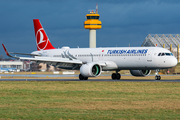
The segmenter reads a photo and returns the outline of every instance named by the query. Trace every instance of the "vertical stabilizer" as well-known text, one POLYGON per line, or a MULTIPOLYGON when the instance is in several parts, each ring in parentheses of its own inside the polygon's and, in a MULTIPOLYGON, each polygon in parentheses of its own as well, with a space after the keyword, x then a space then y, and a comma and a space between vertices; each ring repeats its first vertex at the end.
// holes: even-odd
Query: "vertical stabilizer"
POLYGON ((48 37, 39 20, 40 19, 33 19, 35 34, 37 49, 38 51, 42 50, 55 49, 52 45, 51 42, 50 42, 48 37))

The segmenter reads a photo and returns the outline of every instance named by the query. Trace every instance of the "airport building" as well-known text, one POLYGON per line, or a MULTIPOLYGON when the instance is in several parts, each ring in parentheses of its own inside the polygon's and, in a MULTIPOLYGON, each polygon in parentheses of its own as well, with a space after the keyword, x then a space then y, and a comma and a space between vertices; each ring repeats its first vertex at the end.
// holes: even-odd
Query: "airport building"
POLYGON ((143 47, 155 47, 153 46, 162 47, 170 50, 178 60, 179 63, 179 49, 180 39, 180 35, 178 34, 149 34, 145 39, 143 43, 142 44, 143 47))
POLYGON ((20 69, 23 69, 23 62, 21 61, 0 61, 0 64, 1 68, 10 68, 8 69, 12 68, 16 68, 17 71, 20 71, 20 69))
POLYGON ((39 64, 35 63, 37 62, 23 61, 0 61, 0 71, 2 71, 1 69, 5 70, 5 68, 8 72, 8 68, 10 70, 12 69, 18 72, 21 71, 54 71, 55 69, 54 67, 46 64, 41 63, 39 64))

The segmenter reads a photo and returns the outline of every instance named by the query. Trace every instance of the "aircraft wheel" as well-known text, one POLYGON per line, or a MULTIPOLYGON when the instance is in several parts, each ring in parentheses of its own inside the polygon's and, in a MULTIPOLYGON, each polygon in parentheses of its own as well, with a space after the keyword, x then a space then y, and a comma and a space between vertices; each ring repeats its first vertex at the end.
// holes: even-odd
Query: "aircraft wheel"
POLYGON ((79 76, 79 80, 83 80, 84 79, 84 75, 83 77, 80 73, 79 76))
POLYGON ((120 80, 121 76, 121 74, 117 73, 118 74, 114 73, 111 75, 112 80, 113 79, 114 80, 118 79, 116 80, 120 80))
POLYGON ((161 80, 161 76, 156 75, 155 78, 155 80, 161 80))
POLYGON ((111 77, 114 81, 117 77, 117 76, 114 72, 111 76, 111 77))
POLYGON ((158 80, 158 76, 155 76, 155 80, 158 80))
POLYGON ((119 73, 116 74, 116 79, 119 80, 120 80, 121 76, 121 74, 119 73))
POLYGON ((159 76, 158 80, 161 80, 161 76, 159 76))
POLYGON ((85 77, 80 74, 79 75, 79 80, 88 80, 88 77, 85 77))

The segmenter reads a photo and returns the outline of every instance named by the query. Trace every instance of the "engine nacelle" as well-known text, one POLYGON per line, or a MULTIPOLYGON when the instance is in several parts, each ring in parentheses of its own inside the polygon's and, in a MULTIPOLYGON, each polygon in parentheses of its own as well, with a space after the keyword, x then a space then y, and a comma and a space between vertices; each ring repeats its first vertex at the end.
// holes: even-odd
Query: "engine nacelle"
POLYGON ((102 70, 101 66, 95 63, 89 63, 82 65, 80 68, 80 72, 82 76, 87 77, 95 77, 100 75, 102 70))
POLYGON ((134 76, 140 76, 144 77, 149 75, 151 72, 151 70, 130 70, 130 73, 134 76))

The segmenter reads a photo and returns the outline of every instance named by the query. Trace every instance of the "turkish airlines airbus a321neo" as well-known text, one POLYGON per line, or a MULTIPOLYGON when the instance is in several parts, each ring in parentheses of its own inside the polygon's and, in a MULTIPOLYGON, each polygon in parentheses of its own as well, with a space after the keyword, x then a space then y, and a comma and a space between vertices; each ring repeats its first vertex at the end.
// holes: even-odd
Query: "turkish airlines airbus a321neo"
MULTIPOLYGON (((59 49, 54 48, 48 38, 40 22, 37 18, 33 20, 34 24, 35 34, 37 47, 37 51, 35 51, 30 54, 16 53, 11 53, 14 54, 30 55, 32 57, 15 57, 24 60, 28 60, 35 61, 38 63, 46 63, 54 66, 60 68, 71 70, 80 70, 79 80, 86 80, 90 77, 96 77, 100 75, 102 71, 117 71, 111 75, 112 79, 120 79, 121 75, 118 72, 121 70, 130 70, 130 73, 134 76, 146 76, 150 74, 151 70, 165 69, 173 67, 177 65, 177 60, 169 50, 163 48, 155 47, 118 47, 96 48, 75 48, 63 47, 59 49)), ((11 57, 15 56, 10 55, 3 44, 2 44, 4 48, 7 55, 11 57)), ((161 78, 157 71, 157 75, 155 77, 156 80, 160 80, 161 78)))

